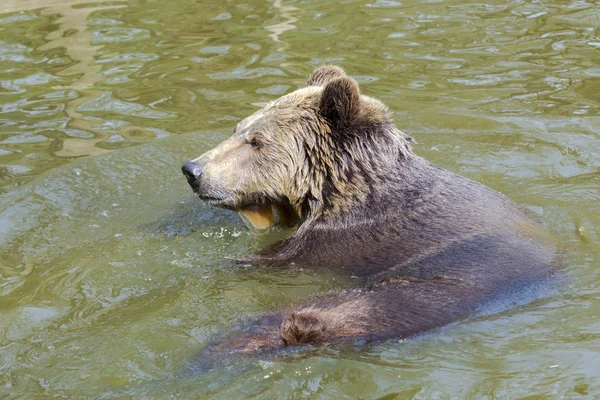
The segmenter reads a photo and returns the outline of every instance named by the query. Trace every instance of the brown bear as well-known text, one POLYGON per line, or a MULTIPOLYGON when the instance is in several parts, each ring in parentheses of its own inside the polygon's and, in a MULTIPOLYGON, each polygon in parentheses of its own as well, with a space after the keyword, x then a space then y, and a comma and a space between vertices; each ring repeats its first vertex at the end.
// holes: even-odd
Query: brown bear
POLYGON ((371 340, 408 337, 466 317, 484 305, 542 280, 551 274, 558 258, 555 240, 540 224, 505 196, 480 184, 433 165, 411 151, 411 138, 396 128, 385 105, 360 93, 358 83, 336 66, 322 66, 312 72, 306 87, 279 98, 239 123, 232 137, 196 159, 185 163, 182 169, 189 183, 201 199, 216 206, 236 211, 258 227, 271 226, 275 221, 298 226, 295 234, 261 254, 254 260, 267 265, 296 265, 312 268, 327 268, 360 278, 361 287, 351 291, 323 296, 259 318, 247 328, 233 332, 209 347, 211 351, 248 353, 304 344, 357 338, 371 340))

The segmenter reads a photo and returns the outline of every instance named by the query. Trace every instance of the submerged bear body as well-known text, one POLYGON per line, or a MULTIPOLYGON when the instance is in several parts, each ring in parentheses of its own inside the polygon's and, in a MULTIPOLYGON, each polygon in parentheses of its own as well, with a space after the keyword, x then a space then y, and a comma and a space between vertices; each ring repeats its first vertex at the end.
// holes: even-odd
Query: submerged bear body
POLYGON ((384 105, 378 101, 360 94, 357 83, 337 67, 325 66, 313 71, 306 88, 282 97, 240 123, 232 138, 183 167, 184 173, 199 197, 217 206, 237 211, 252 218, 263 216, 262 221, 273 221, 268 212, 276 210, 281 220, 297 226, 296 234, 257 257, 257 262, 273 266, 294 264, 311 268, 327 268, 348 276, 360 278, 356 290, 321 297, 263 316, 251 323, 254 328, 231 333, 207 348, 207 352, 253 352, 303 344, 356 338, 369 339, 403 338, 433 329, 468 316, 483 305, 507 295, 507 291, 518 291, 549 276, 557 261, 556 244, 551 234, 508 198, 482 185, 433 165, 413 153, 410 146, 411 139, 394 126, 384 105))

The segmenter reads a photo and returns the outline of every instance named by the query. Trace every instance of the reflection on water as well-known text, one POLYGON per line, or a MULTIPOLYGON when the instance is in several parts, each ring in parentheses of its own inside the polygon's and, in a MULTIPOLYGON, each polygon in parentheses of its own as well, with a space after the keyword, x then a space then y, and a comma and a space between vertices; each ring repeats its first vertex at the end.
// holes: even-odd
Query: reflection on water
POLYGON ((275 24, 265 26, 265 29, 273 33, 267 35, 275 41, 275 42, 282 43, 282 45, 276 49, 280 52, 285 50, 290 47, 284 43, 280 40, 280 36, 287 31, 295 29, 297 27, 294 24, 298 19, 293 16, 293 12, 298 11, 297 7, 283 5, 281 0, 274 0, 273 7, 277 10, 280 17, 284 19, 284 22, 280 22, 275 24))
POLYGON ((102 79, 99 74, 103 65, 95 63, 100 45, 92 45, 92 36, 88 29, 88 18, 92 12, 125 6, 109 6, 74 8, 71 3, 63 5, 51 6, 42 10, 40 15, 61 15, 55 22, 59 27, 44 38, 48 41, 36 49, 42 51, 63 48, 66 55, 75 63, 57 73, 58 76, 71 77, 76 77, 76 80, 67 85, 55 88, 61 90, 73 90, 78 95, 74 99, 66 102, 64 111, 68 117, 67 129, 76 137, 67 137, 63 139, 61 148, 54 151, 55 155, 61 157, 70 157, 88 155, 97 155, 107 151, 97 146, 97 143, 105 139, 106 135, 102 130, 93 128, 96 122, 84 119, 84 115, 77 112, 77 108, 86 102, 96 99, 101 93, 93 89, 94 85, 102 79))
POLYGON ((240 397, 425 398, 440 397, 567 398, 600 396, 599 261, 600 257, 600 25, 597 2, 578 1, 462 3, 457 1, 395 1, 365 0, 340 3, 312 1, 210 2, 189 0, 125 2, 3 0, 0 11, 0 398, 88 397, 93 398, 240 397), (417 139, 416 151, 434 162, 502 191, 545 221, 560 238, 566 250, 565 282, 536 303, 496 315, 478 317, 414 340, 347 347, 332 346, 282 358, 246 361, 203 376, 183 377, 184 366, 212 335, 240 322, 244 317, 283 306, 317 293, 350 287, 353 283, 341 278, 292 270, 257 270, 230 263, 232 257, 253 252, 281 231, 262 236, 250 233, 236 215, 199 204, 178 172, 182 161, 200 154, 228 136, 236 122, 265 103, 302 86, 310 70, 325 62, 340 64, 359 81, 363 92, 383 100, 394 112, 396 123, 417 139))

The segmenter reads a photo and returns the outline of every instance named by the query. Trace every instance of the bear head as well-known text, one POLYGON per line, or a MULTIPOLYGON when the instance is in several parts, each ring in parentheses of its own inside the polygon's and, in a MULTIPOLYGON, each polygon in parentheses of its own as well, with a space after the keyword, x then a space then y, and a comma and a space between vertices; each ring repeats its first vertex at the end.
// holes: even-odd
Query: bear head
POLYGON ((366 202, 369 195, 380 186, 400 160, 411 156, 410 138, 395 128, 385 105, 379 101, 361 94, 357 82, 336 66, 322 66, 313 71, 305 87, 283 96, 241 121, 235 128, 232 136, 213 149, 193 160, 185 163, 182 169, 189 183, 201 199, 216 206, 237 211, 255 226, 261 228, 273 225, 277 219, 288 225, 298 224, 319 216, 343 213, 358 204, 366 202))

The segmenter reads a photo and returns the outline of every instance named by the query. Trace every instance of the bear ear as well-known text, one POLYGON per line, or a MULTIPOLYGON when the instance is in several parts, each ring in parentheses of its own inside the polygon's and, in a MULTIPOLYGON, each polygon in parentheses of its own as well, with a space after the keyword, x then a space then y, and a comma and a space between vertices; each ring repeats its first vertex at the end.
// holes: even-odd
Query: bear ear
POLYGON ((345 77, 347 76, 342 68, 336 66, 330 65, 325 65, 315 69, 312 73, 307 82, 307 86, 322 86, 331 81, 335 79, 345 77))
POLYGON ((347 76, 332 80, 324 86, 319 108, 320 113, 334 128, 339 128, 350 123, 358 117, 360 110, 360 93, 357 81, 347 76))

